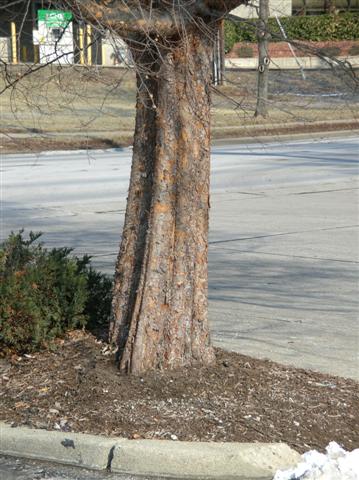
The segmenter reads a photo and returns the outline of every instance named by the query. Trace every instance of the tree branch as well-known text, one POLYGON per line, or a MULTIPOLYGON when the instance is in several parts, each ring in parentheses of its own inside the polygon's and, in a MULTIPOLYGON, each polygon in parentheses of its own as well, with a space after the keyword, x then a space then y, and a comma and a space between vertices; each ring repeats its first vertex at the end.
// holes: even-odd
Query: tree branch
POLYGON ((77 18, 95 24, 101 25, 112 30, 121 35, 126 35, 129 33, 138 33, 157 34, 166 36, 174 32, 176 28, 176 18, 163 10, 143 8, 139 8, 133 5, 133 2, 129 2, 128 5, 124 2, 116 1, 110 2, 105 0, 100 3, 93 0, 65 0, 61 2, 71 9, 77 18))
POLYGON ((181 1, 174 3, 159 0, 154 8, 154 2, 150 0, 111 0, 63 0, 56 3, 71 9, 77 18, 95 24, 108 28, 122 36, 126 36, 130 34, 151 34, 167 37, 178 33, 184 28, 196 23, 196 19, 201 18, 210 21, 215 21, 221 18, 232 9, 246 1, 244 0, 198 0, 191 3, 181 1))

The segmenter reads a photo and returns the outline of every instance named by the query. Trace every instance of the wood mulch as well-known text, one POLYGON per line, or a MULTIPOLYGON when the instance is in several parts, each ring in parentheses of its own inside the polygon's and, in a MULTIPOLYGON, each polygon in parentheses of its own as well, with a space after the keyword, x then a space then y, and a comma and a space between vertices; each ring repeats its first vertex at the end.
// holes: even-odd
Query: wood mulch
POLYGON ((19 425, 26 425, 38 428, 120 436, 130 438, 164 439, 198 441, 285 442, 300 452, 313 448, 321 450, 333 439, 349 451, 359 446, 359 385, 356 381, 285 366, 276 363, 216 349, 216 364, 208 367, 187 368, 165 373, 153 372, 141 377, 120 375, 114 364, 113 355, 108 346, 91 335, 81 331, 75 331, 56 343, 54 351, 0 359, 0 420, 19 425))

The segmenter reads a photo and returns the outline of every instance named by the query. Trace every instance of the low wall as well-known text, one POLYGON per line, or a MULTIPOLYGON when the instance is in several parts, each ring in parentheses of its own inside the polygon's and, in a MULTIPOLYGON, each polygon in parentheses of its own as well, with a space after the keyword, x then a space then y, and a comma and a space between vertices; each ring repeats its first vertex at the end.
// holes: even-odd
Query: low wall
POLYGON ((0 59, 4 62, 9 62, 11 54, 10 53, 10 39, 7 37, 0 37, 0 59))
MULTIPOLYGON (((328 58, 327 61, 321 59, 317 57, 301 57, 297 59, 303 69, 329 69, 341 64, 328 58)), ((256 70, 258 67, 258 58, 226 58, 225 65, 226 69, 241 69, 256 70)), ((270 64, 269 68, 273 70, 278 69, 299 69, 300 67, 294 57, 283 57, 281 58, 271 58, 270 64)), ((345 62, 350 64, 352 68, 359 68, 359 56, 355 56, 351 57, 338 57, 339 62, 345 62)))
MULTIPOLYGON (((346 40, 342 41, 323 41, 319 42, 297 41, 292 46, 297 57, 316 57, 316 52, 336 57, 353 56, 359 55, 359 40, 346 40)), ((234 44, 231 50, 226 56, 226 58, 254 58, 258 56, 258 47, 257 43, 242 42, 234 44)), ((291 50, 287 42, 269 42, 268 49, 269 56, 272 58, 291 57, 292 55, 291 50)))

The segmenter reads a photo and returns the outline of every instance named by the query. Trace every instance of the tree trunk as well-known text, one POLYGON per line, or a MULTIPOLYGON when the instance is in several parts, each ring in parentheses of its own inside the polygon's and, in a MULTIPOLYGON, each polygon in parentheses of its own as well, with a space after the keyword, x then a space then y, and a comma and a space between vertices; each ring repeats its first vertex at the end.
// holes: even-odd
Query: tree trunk
POLYGON ((269 6, 269 0, 259 0, 259 17, 257 30, 258 46, 258 66, 257 89, 257 102, 255 116, 261 116, 266 117, 268 112, 268 91, 269 69, 269 63, 268 43, 269 35, 268 28, 269 6))
POLYGON ((148 44, 142 50, 132 47, 137 73, 138 95, 132 169, 125 222, 119 256, 116 266, 112 322, 110 328, 110 341, 117 346, 119 369, 127 373, 139 373, 152 369, 173 368, 196 363, 209 363, 215 358, 210 342, 207 314, 207 244, 209 197, 210 151, 210 107, 211 57, 213 45, 207 34, 194 32, 169 48, 150 48, 148 44))

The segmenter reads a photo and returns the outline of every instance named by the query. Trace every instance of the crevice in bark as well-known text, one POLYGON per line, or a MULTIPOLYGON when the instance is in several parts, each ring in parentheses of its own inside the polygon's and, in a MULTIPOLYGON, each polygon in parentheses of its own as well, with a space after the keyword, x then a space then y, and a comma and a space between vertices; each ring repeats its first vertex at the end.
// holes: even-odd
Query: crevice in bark
POLYGON ((139 69, 136 125, 133 154, 133 162, 123 236, 116 269, 112 320, 109 339, 118 347, 118 358, 120 371, 137 373, 156 368, 172 368, 195 363, 209 363, 215 358, 210 342, 207 315, 207 249, 210 153, 210 63, 212 44, 210 38, 200 33, 190 33, 185 40, 169 50, 153 51, 150 56, 134 51, 135 61, 139 69))

